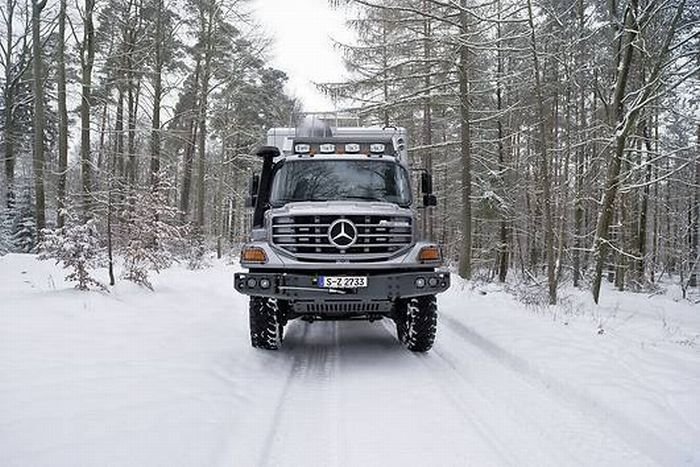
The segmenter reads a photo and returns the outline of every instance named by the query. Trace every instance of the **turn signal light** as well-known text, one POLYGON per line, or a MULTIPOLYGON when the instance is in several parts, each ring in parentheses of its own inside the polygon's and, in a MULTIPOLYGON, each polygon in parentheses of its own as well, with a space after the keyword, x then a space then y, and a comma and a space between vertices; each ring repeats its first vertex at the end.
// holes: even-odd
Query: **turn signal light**
POLYGON ((267 256, 265 252, 262 248, 256 247, 247 247, 242 250, 241 255, 241 262, 244 263, 265 264, 267 261, 267 256))
POLYGON ((428 246, 421 249, 419 253, 419 260, 422 262, 440 262, 442 259, 440 248, 436 246, 428 246))

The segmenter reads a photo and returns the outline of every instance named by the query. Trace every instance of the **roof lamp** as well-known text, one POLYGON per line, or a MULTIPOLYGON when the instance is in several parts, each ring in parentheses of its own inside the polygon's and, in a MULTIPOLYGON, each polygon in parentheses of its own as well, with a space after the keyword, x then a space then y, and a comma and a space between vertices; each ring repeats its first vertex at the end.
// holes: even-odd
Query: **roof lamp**
POLYGON ((370 145, 370 152, 375 153, 383 153, 385 150, 385 144, 379 143, 375 143, 370 145))
POLYGON ((350 153, 358 153, 360 150, 360 145, 356 143, 350 143, 345 145, 345 152, 350 153))
POLYGON ((296 144, 295 147, 295 152, 298 153, 306 153, 310 152, 310 145, 308 144, 296 144))
POLYGON ((333 144, 328 143, 324 144, 321 144, 319 148, 321 153, 333 153, 335 150, 335 145, 333 144))

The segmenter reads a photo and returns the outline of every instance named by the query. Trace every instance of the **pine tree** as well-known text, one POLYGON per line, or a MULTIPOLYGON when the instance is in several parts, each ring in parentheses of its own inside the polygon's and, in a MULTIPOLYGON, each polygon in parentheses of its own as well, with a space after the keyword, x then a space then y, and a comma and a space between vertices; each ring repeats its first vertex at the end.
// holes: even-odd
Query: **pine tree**
POLYGON ((95 288, 101 290, 106 290, 105 285, 93 277, 91 271, 98 266, 103 256, 103 249, 101 245, 99 232, 93 219, 83 222, 77 222, 75 216, 70 216, 67 220, 68 225, 54 230, 44 229, 38 260, 53 260, 67 270, 65 280, 69 282, 76 282, 76 289, 85 291, 95 288))
POLYGON ((36 228, 35 211, 30 189, 26 187, 22 192, 21 196, 16 200, 16 205, 14 208, 14 215, 10 225, 10 243, 12 251, 26 253, 34 252, 37 245, 38 236, 36 228))

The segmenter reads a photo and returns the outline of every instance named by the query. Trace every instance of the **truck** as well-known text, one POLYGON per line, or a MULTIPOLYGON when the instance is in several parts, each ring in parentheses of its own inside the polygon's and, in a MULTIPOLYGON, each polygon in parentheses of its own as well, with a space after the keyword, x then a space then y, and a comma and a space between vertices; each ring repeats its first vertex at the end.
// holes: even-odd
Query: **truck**
POLYGON ((249 320, 251 344, 254 348, 277 350, 282 346, 285 325, 294 318, 310 322, 322 320, 394 320, 398 341, 413 352, 427 352, 435 342, 438 315, 436 296, 450 287, 450 273, 444 268, 442 250, 438 244, 423 239, 417 221, 417 211, 436 205, 431 176, 426 170, 411 169, 408 156, 408 136, 405 128, 353 127, 332 127, 327 121, 317 120, 306 126, 269 129, 266 144, 257 151, 263 165, 259 174, 252 174, 247 204, 252 210, 250 240, 241 247, 240 264, 246 271, 234 275, 235 290, 249 296, 249 320), (414 201, 412 179, 421 180, 416 195, 420 202, 414 201))

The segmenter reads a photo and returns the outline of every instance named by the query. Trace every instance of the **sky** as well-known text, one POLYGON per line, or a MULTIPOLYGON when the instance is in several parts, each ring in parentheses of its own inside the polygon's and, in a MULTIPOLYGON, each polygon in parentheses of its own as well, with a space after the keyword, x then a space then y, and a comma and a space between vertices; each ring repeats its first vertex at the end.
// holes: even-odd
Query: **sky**
POLYGON ((255 0, 252 4, 254 14, 257 20, 274 40, 270 48, 269 53, 273 66, 286 72, 289 76, 288 91, 302 101, 305 111, 336 111, 332 102, 315 89, 313 82, 332 82, 342 80, 345 74, 345 69, 339 52, 334 49, 332 38, 345 42, 353 37, 344 24, 344 9, 330 9, 327 0, 255 0))

